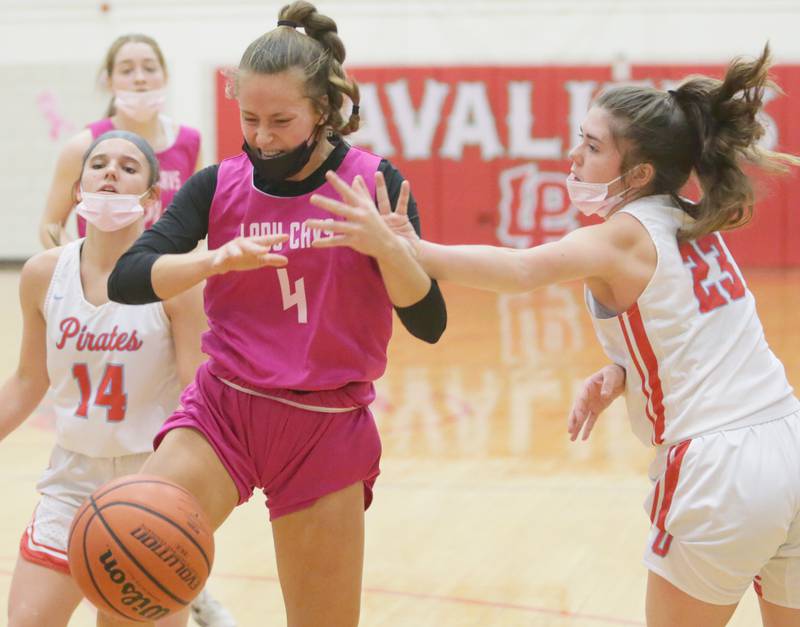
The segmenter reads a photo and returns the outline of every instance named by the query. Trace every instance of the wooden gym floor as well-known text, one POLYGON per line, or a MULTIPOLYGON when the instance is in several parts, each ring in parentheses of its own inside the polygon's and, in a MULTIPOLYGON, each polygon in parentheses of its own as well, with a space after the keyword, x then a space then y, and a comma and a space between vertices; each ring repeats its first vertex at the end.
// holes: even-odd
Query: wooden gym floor
MULTIPOLYGON (((616 403, 600 421, 590 442, 570 443, 564 425, 573 394, 583 378, 605 363, 583 306, 580 286, 573 285, 511 298, 447 287, 450 324, 443 341, 431 347, 413 340, 397 324, 387 374, 379 383, 379 398, 374 407, 383 438, 384 456, 373 505, 368 513, 362 627, 601 627, 643 625, 646 571, 640 561, 649 522, 641 504, 648 490, 646 469, 652 454, 631 435, 621 403, 616 403)), ((217 558, 209 586, 213 593, 233 611, 242 627, 285 624, 266 511, 260 494, 236 511, 217 534, 217 558)), ((0 624, 5 624, 7 595, 20 536, 37 498, 33 485, 46 465, 53 438, 51 418, 42 409, 0 445, 2 512, 0 519, 0 624)), ((795 385, 800 384, 800 327, 794 320, 800 305, 800 271, 751 271, 744 274, 756 296, 768 338, 795 385)), ((16 270, 0 271, 0 297, 5 304, 0 314, 0 377, 9 376, 16 364, 20 331, 16 270)), ((731 623, 733 627, 761 625, 753 592, 748 592, 731 623)), ((76 627, 94 626, 93 610, 84 602, 70 624, 76 627)))

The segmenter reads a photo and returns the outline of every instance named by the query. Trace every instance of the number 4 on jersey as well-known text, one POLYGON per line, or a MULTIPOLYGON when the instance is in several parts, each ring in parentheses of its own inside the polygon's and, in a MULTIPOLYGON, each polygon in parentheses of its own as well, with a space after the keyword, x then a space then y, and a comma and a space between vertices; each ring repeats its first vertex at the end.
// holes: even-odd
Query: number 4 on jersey
POLYGON ((690 267, 693 279, 694 291, 701 313, 707 313, 745 296, 745 286, 737 270, 728 257, 720 235, 715 232, 693 241, 683 242, 680 246, 680 250, 684 263, 690 267), (709 281, 710 267, 707 260, 711 257, 715 257, 723 277, 716 281, 709 281), (723 292, 729 297, 726 299, 723 292))
POLYGON ((298 323, 303 324, 307 324, 307 304, 303 278, 296 280, 294 284, 295 291, 292 293, 287 270, 283 268, 277 269, 283 304, 283 309, 286 310, 293 306, 297 306, 298 323))

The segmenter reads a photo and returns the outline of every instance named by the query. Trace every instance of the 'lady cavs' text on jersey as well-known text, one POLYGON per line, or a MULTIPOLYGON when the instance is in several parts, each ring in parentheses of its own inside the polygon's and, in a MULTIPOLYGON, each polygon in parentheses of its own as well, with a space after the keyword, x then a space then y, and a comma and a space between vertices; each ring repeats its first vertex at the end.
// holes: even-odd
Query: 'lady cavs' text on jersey
MULTIPOLYGON (((308 219, 330 219, 329 213, 310 204, 311 193, 340 198, 327 181, 313 192, 293 197, 271 196, 253 185, 253 167, 244 153, 220 163, 216 190, 209 214, 208 247, 215 250, 235 237, 284 233, 290 238, 273 249, 288 258, 288 266, 278 269, 270 267, 246 272, 233 272, 209 278, 205 291, 205 305, 210 329, 203 339, 203 351, 210 356, 210 371, 217 376, 255 390, 341 391, 331 403, 368 404, 374 396, 372 382, 383 374, 386 363, 386 349, 392 329, 392 307, 375 259, 346 248, 310 248, 313 240, 329 236, 326 231, 310 230, 303 223, 308 219)), ((380 157, 351 146, 336 172, 349 184, 360 173, 374 195, 374 174, 380 163, 380 157)))

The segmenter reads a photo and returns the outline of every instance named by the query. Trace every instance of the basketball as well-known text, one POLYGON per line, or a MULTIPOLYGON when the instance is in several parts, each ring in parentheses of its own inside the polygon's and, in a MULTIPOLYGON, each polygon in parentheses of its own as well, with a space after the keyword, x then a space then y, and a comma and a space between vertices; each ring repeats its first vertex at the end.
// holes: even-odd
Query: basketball
POLYGON ((202 591, 213 563, 214 544, 211 526, 196 499, 186 490, 162 478, 145 475, 127 475, 101 486, 86 501, 75 516, 69 534, 68 553, 71 572, 83 593, 98 609, 114 617, 143 622, 158 620, 170 615, 186 606, 202 591))

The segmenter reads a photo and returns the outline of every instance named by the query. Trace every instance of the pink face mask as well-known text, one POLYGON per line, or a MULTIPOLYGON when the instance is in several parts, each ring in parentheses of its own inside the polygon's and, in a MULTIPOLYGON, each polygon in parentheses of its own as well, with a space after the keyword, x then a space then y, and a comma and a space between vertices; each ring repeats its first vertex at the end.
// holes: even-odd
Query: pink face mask
POLYGON ((81 190, 81 201, 76 208, 76 212, 88 222, 100 230, 106 232, 119 230, 131 224, 145 214, 139 200, 149 192, 140 195, 130 194, 98 193, 89 193, 81 190))
POLYGON ((627 188, 609 198, 608 193, 609 186, 622 178, 624 174, 606 183, 593 183, 578 181, 571 172, 566 181, 567 191, 572 204, 582 213, 587 216, 594 215, 604 218, 621 202, 624 196, 632 188, 627 188))
POLYGON ((126 116, 138 122, 144 122, 151 119, 163 110, 166 98, 166 89, 160 89, 145 91, 116 91, 114 100, 115 108, 126 116))

